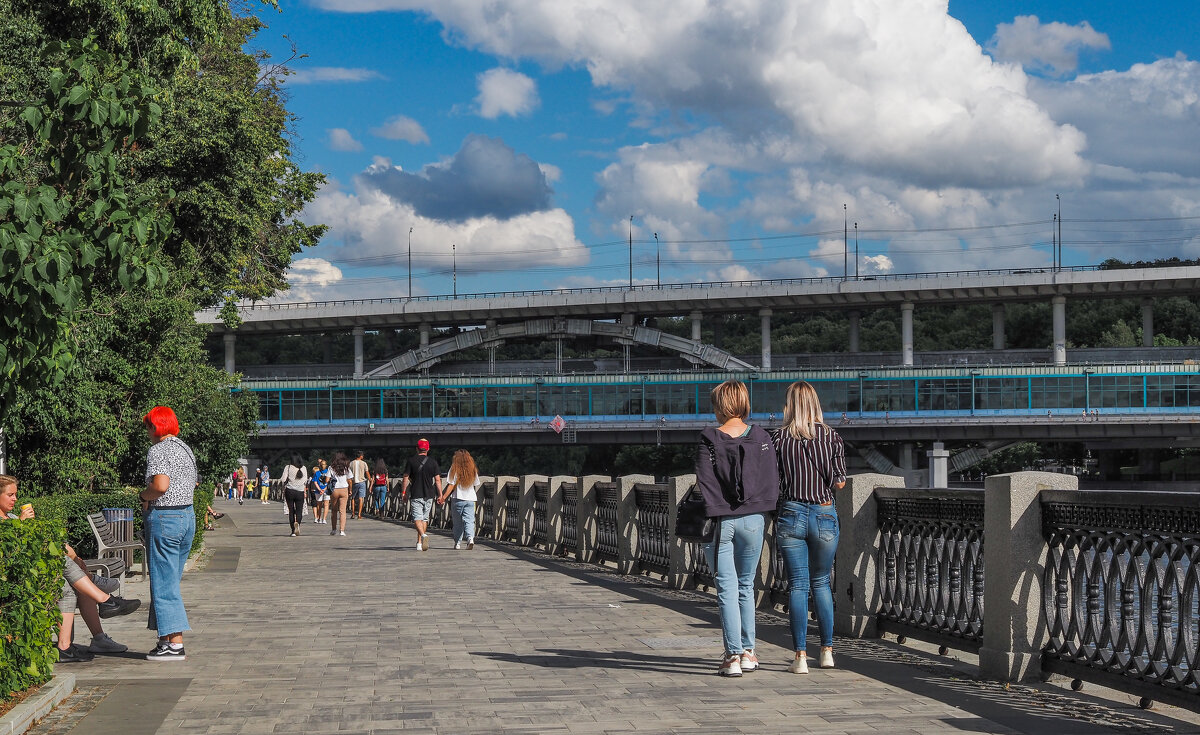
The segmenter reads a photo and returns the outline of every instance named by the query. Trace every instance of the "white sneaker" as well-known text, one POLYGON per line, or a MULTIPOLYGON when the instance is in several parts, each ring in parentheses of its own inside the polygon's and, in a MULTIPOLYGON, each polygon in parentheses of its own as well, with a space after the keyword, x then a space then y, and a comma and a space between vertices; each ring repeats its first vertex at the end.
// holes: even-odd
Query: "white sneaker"
POLYGON ((469 539, 468 538, 467 547, 468 550, 472 550, 474 547, 475 543, 473 539, 473 538, 469 539))
POLYGON ((819 655, 819 667, 825 669, 834 668, 834 661, 832 651, 831 649, 822 648, 819 655))
POLYGON ((339 532, 339 536, 343 536, 342 537, 346 536, 345 532, 344 531, 340 531, 342 532, 339 532))
POLYGON ((806 657, 802 657, 798 658, 795 658, 789 668, 789 672, 796 674, 808 674, 809 671, 806 657))
POLYGON ((89 647, 92 652, 101 653, 122 653, 128 650, 128 647, 115 641, 105 633, 101 633, 92 637, 90 646, 89 647))
POLYGON ((719 675, 725 677, 741 677, 743 674, 740 662, 741 658, 739 654, 734 654, 725 656, 718 671, 719 675))
POLYGON ((115 594, 120 590, 120 579, 106 577, 94 572, 91 576, 92 582, 100 589, 104 592, 110 594, 115 594))
POLYGON ((428 535, 424 534, 421 539, 421 544, 424 551, 427 551, 429 548, 429 544, 428 535))
POLYGON ((456 543, 454 547, 455 550, 461 550, 462 546, 461 547, 461 543, 456 543))
POLYGON ((292 538, 293 537, 295 537, 298 535, 294 532, 290 534, 292 538))
POLYGON ((422 551, 425 549, 423 549, 421 541, 416 542, 416 550, 418 551, 422 551))
POLYGON ((759 662, 753 650, 747 650, 742 653, 740 659, 740 663, 742 671, 747 673, 755 671, 759 668, 759 662))

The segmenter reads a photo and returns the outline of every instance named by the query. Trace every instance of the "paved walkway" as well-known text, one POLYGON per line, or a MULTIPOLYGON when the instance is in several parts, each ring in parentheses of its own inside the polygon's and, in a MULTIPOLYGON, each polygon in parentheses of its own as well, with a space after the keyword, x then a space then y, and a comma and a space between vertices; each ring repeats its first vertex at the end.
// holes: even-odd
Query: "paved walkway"
MULTIPOLYGON (((1007 733, 1200 732, 1195 716, 1169 707, 1143 713, 1130 697, 1107 700, 1050 686, 1008 686, 976 681, 951 660, 883 641, 837 641, 839 668, 802 677, 786 673, 789 637, 782 617, 759 616, 761 671, 734 681, 714 676, 719 650, 714 603, 707 595, 669 591, 651 579, 629 577, 501 544, 455 552, 444 535, 434 535, 432 551, 418 553, 409 527, 373 520, 351 521, 346 538, 328 536, 328 527, 305 523, 302 538, 289 538, 281 505, 218 503, 228 522, 208 536, 207 560, 183 579, 192 625, 184 663, 148 663, 131 654, 73 666, 81 684, 78 693, 32 732, 131 735, 146 733, 603 733, 630 732, 739 733, 1007 733)), ((139 651, 149 650, 154 638, 140 613, 106 622, 109 634, 139 651)), ((127 593, 148 597, 145 584, 127 584, 127 593)))

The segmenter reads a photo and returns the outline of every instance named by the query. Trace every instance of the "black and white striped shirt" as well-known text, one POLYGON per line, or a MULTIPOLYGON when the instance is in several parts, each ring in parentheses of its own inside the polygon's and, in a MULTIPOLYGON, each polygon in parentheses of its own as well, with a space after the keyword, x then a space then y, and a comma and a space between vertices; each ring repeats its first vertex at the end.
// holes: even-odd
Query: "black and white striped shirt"
POLYGON ((813 440, 795 438, 785 430, 774 430, 770 432, 778 454, 780 475, 781 501, 796 501, 812 504, 829 504, 832 500, 833 485, 846 480, 845 451, 842 439, 834 430, 823 424, 816 424, 813 440))

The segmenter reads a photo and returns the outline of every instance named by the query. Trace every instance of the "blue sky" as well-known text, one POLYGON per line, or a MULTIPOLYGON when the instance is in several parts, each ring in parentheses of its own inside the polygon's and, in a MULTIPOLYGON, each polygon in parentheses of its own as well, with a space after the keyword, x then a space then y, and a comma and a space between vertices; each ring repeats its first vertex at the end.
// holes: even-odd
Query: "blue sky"
POLYGON ((664 282, 842 274, 842 217, 860 223, 860 273, 1047 266, 1055 193, 1063 195, 1065 263, 1090 264, 1109 258, 1200 257, 1200 65, 1196 64, 1200 3, 1170 1, 1146 8, 1111 2, 951 2, 948 13, 925 0, 776 0, 646 3, 629 0, 284 0, 255 42, 282 61, 292 40, 303 55, 287 83, 301 164, 328 174, 329 184, 305 216, 332 226, 323 244, 298 258, 287 300, 406 295, 408 230, 413 229, 414 293, 450 293, 453 256, 459 292, 627 283, 629 216, 633 215, 635 281, 654 283, 659 251, 664 282))

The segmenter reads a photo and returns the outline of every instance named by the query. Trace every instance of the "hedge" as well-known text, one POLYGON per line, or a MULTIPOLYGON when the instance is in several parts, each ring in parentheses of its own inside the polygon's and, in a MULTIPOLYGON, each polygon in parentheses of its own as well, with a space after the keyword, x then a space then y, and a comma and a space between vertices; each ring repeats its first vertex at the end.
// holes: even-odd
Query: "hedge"
POLYGON ((0 695, 5 698, 51 679, 57 654, 52 638, 62 620, 57 605, 63 582, 65 528, 60 521, 44 520, 0 521, 0 695))
MULTIPOLYGON (((135 532, 140 533, 142 529, 141 502, 138 497, 139 490, 130 488, 125 490, 103 493, 74 493, 36 497, 31 500, 38 519, 63 521, 67 529, 67 540, 83 558, 94 558, 97 554, 96 540, 86 519, 89 514, 101 511, 106 508, 135 508, 134 518, 135 532)), ((194 508, 196 515, 196 532, 192 548, 193 553, 199 549, 203 542, 205 516, 213 498, 212 490, 201 487, 194 492, 194 508)))

